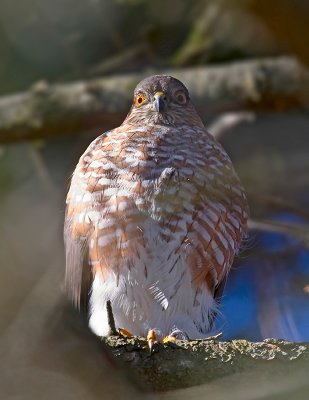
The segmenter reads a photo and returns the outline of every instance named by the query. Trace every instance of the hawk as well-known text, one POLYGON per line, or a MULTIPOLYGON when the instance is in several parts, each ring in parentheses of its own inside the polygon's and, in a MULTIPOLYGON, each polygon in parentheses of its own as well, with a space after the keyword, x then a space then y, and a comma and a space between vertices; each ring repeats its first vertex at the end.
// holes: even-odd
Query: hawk
POLYGON ((93 332, 100 336, 107 336, 110 331, 106 306, 107 300, 111 302, 116 327, 124 328, 133 334, 145 337, 150 332, 155 332, 158 338, 170 335, 193 339, 206 337, 211 328, 218 306, 218 302, 234 258, 246 233, 248 207, 245 193, 230 159, 224 149, 206 130, 190 98, 189 92, 182 82, 170 76, 155 75, 141 81, 135 89, 132 107, 122 125, 101 135, 92 142, 80 159, 74 172, 68 194, 65 224, 66 266, 66 288, 71 299, 77 307, 86 301, 89 315, 89 325, 93 332))

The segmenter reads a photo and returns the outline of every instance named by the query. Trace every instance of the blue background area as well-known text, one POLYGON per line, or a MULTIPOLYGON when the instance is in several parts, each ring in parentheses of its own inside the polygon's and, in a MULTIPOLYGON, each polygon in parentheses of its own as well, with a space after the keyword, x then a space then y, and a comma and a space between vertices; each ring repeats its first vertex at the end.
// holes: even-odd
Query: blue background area
MULTIPOLYGON (((304 290, 305 286, 309 284, 309 251, 304 248, 298 240, 283 234, 264 232, 255 234, 249 242, 253 243, 250 247, 251 254, 247 256, 240 254, 237 265, 232 270, 221 301, 220 315, 218 315, 215 325, 215 330, 224 332, 224 339, 243 338, 254 340, 260 340, 270 336, 295 341, 309 341, 309 293, 304 290)), ((301 218, 290 214, 278 214, 271 217, 282 222, 296 223, 302 222, 301 218)))

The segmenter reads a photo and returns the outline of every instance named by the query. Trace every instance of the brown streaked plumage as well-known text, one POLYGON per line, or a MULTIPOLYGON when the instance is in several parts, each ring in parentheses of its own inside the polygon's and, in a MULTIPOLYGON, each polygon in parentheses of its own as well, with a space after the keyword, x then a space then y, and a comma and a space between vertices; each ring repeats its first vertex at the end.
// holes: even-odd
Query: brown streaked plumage
POLYGON ((65 225, 66 259, 66 288, 75 305, 79 306, 82 298, 89 300, 89 325, 97 335, 106 336, 109 330, 106 312, 106 301, 111 300, 116 325, 138 335, 146 336, 149 329, 154 329, 160 337, 174 332, 189 338, 205 337, 211 326, 217 307, 216 299, 222 288, 245 233, 248 210, 246 196, 228 156, 224 150, 206 130, 190 99, 188 91, 182 83, 171 76, 151 76, 139 83, 135 90, 133 104, 127 117, 121 126, 100 136, 92 142, 80 159, 74 173, 67 199, 67 209, 65 225))

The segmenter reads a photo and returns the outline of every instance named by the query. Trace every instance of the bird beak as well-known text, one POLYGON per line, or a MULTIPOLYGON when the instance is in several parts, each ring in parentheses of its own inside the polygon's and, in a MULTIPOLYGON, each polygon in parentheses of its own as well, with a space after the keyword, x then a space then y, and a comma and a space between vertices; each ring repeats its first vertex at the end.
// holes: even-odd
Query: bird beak
POLYGON ((156 92, 154 96, 154 99, 153 104, 154 108, 158 113, 162 113, 166 108, 167 104, 166 103, 166 97, 164 93, 162 92, 156 92))

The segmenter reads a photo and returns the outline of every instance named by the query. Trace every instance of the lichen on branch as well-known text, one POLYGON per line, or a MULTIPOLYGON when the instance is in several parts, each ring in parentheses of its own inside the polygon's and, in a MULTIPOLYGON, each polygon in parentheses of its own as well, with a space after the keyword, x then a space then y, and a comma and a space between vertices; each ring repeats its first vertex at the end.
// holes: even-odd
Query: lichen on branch
POLYGON ((224 376, 248 369, 262 368, 269 369, 270 374, 276 370, 283 372, 288 371, 292 362, 294 368, 303 363, 309 368, 309 348, 308 344, 293 343, 276 339, 268 339, 261 342, 252 342, 245 340, 219 341, 215 340, 207 340, 177 341, 166 345, 158 344, 156 353, 150 355, 146 340, 142 338, 134 337, 128 338, 121 336, 111 336, 102 339, 113 355, 128 367, 136 372, 140 378, 144 382, 152 389, 161 391, 182 388, 205 383, 224 376))

